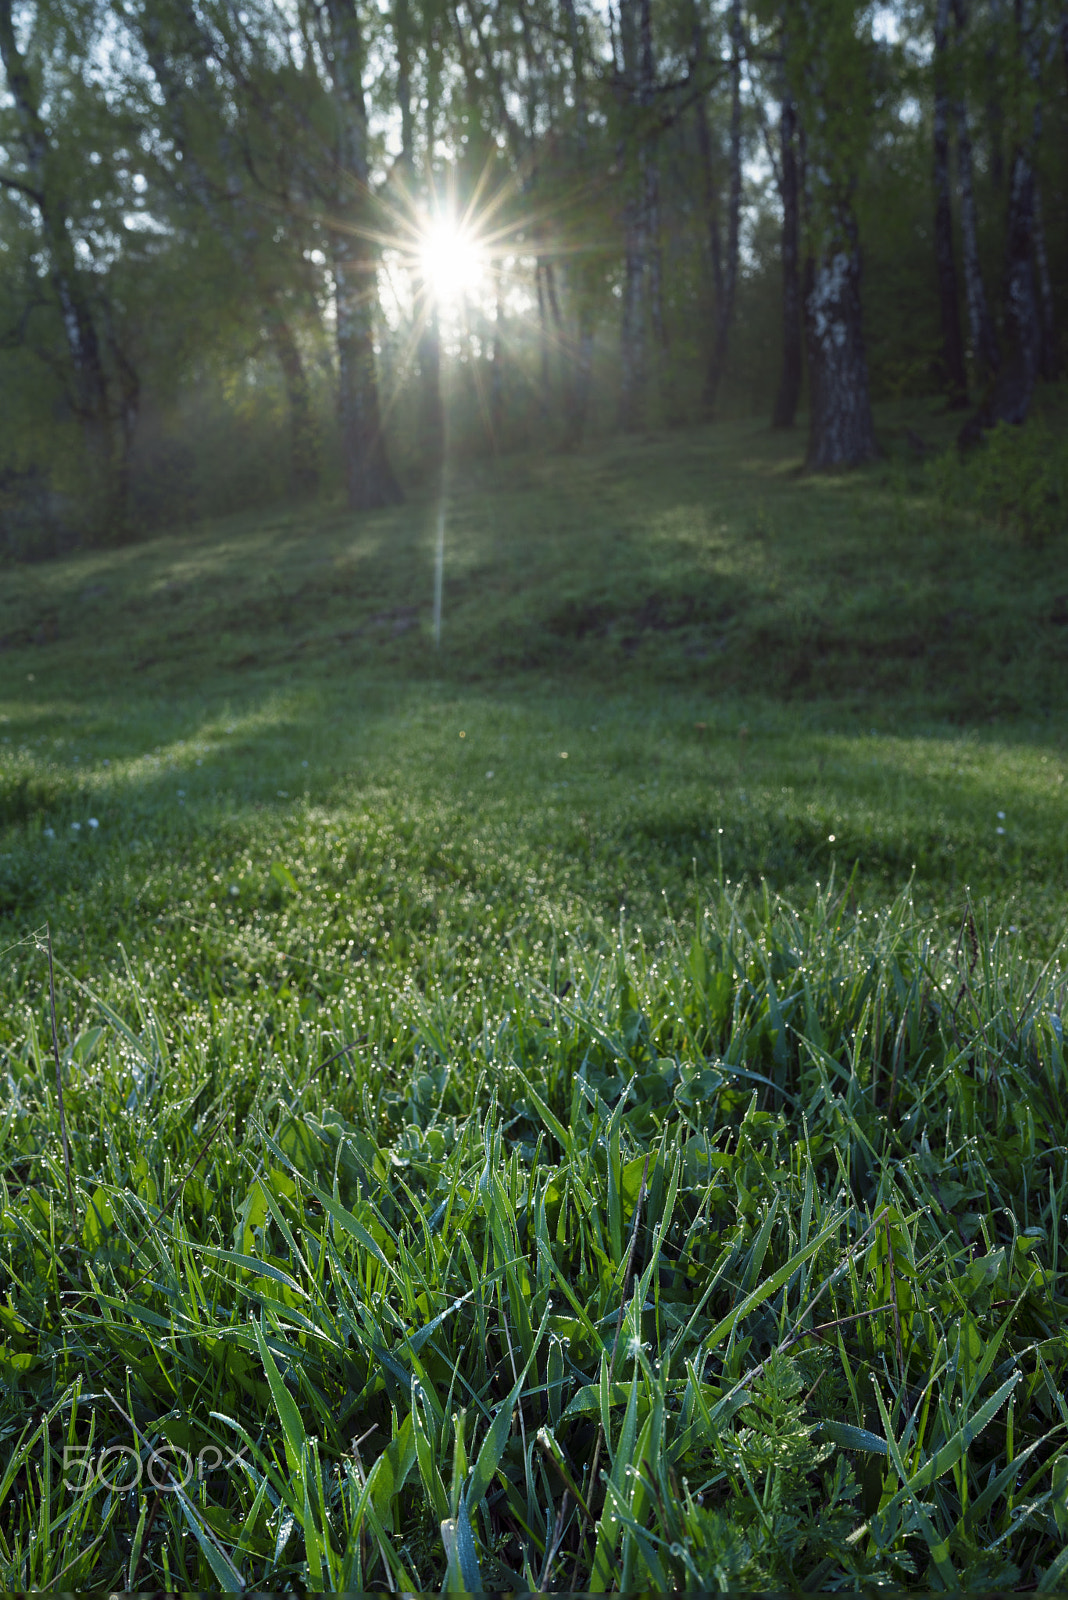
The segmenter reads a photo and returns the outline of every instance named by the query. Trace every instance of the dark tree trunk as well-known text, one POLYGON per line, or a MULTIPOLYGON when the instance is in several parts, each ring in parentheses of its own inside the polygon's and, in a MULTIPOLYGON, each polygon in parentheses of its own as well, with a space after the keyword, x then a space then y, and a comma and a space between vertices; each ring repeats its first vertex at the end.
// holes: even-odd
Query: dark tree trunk
POLYGON ((729 187, 726 260, 722 278, 722 291, 717 300, 715 337, 707 368, 703 396, 703 407, 709 418, 714 417, 718 395, 726 363, 731 325, 733 320, 738 267, 741 193, 741 61, 743 46, 741 0, 731 0, 730 21, 731 51, 731 115, 729 141, 729 187))
POLYGON ((856 224, 850 204, 840 198, 829 212, 818 252, 814 257, 805 308, 810 396, 810 427, 807 466, 814 471, 857 465, 873 458, 877 454, 862 326, 860 295, 860 258, 856 224))
MULTIPOLYGON (((1041 103, 1034 102, 1030 134, 1016 145, 1011 162, 1003 287, 1004 325, 1007 354, 983 403, 963 427, 957 441, 963 450, 980 441, 982 434, 1002 421, 1019 426, 1026 418, 1043 360, 1043 327, 1034 267, 1036 251, 1035 222, 1036 189, 1034 163, 1041 126, 1041 103)), ((1017 32, 1020 55, 1037 89, 1039 66, 1032 17, 1027 0, 1017 0, 1017 32)))
POLYGON ((1032 388, 1040 368, 1041 348, 1041 327, 1033 266, 1034 244, 1034 173, 1029 150, 1019 149, 1014 153, 1010 179, 1010 196, 1006 248, 1004 303, 1005 326, 1011 350, 1021 372, 1032 388))
POLYGON ((794 102, 787 91, 782 101, 780 123, 783 223, 782 227, 783 321, 783 366, 773 414, 773 428, 788 429, 793 427, 800 397, 802 378, 802 323, 801 306, 799 189, 795 135, 797 118, 794 102))
POLYGON ((535 266, 535 279, 538 314, 540 373, 538 404, 542 422, 548 421, 551 404, 551 381, 549 311, 547 300, 547 263, 544 257, 538 255, 535 266))
POLYGON ((118 509, 120 529, 128 525, 130 501, 130 468, 136 430, 141 408, 141 387, 140 376, 120 338, 115 327, 110 303, 105 302, 103 308, 103 323, 109 349, 118 394, 117 417, 120 436, 120 447, 114 457, 115 482, 113 492, 114 504, 118 509))
POLYGON ((367 109, 362 86, 363 48, 357 11, 347 0, 325 0, 323 11, 329 26, 328 55, 336 123, 334 214, 347 225, 329 229, 332 274, 335 287, 340 429, 349 507, 354 510, 373 509, 398 503, 404 499, 390 464, 383 433, 374 348, 374 321, 378 298, 375 248, 357 227, 367 210, 369 177, 367 109))
POLYGON ((646 218, 647 260, 650 314, 657 359, 662 368, 669 347, 669 339, 664 309, 663 278, 663 260, 660 221, 660 198, 659 165, 654 152, 645 149, 644 199, 646 218))
POLYGON ((592 383, 595 322, 592 300, 579 284, 578 328, 574 359, 571 365, 571 381, 567 392, 566 410, 567 430, 564 447, 574 450, 581 442, 586 429, 592 383))
MULTIPOLYGON (((662 365, 669 346, 664 310, 660 204, 660 176, 658 156, 650 129, 643 127, 641 148, 643 201, 644 205, 650 314, 658 361, 662 365)), ((648 118, 655 94, 656 65, 653 49, 650 0, 642 0, 640 11, 641 57, 640 99, 644 120, 648 118)))
MULTIPOLYGON (((699 93, 695 103, 696 132, 701 171, 712 288, 712 295, 708 325, 714 331, 716 312, 723 301, 724 290, 721 228, 718 199, 718 187, 705 94, 699 93)), ((693 1, 693 41, 695 72, 703 81, 707 66, 707 39, 704 22, 698 0, 693 1)))
POLYGON ((351 234, 332 231, 330 238, 336 307, 340 432, 349 507, 354 510, 369 510, 400 503, 403 497, 390 465, 383 434, 374 348, 374 310, 377 297, 376 265, 369 246, 351 234))
POLYGON ((0 52, 13 105, 17 134, 27 178, 16 185, 37 204, 49 280, 61 314, 70 368, 69 395, 81 429, 87 466, 93 486, 94 517, 115 531, 126 519, 127 438, 111 407, 108 379, 88 285, 78 267, 68 223, 70 205, 54 175, 49 136, 34 83, 15 39, 12 0, 0 0, 0 52))
POLYGON ((650 169, 655 160, 648 115, 653 102, 655 65, 652 54, 649 0, 620 0, 620 25, 623 60, 623 84, 628 194, 624 209, 625 258, 621 336, 621 384, 619 422, 622 431, 635 431, 644 423, 647 385, 647 313, 654 276, 649 257, 656 244, 649 231, 656 225, 655 196, 655 175, 650 169))
POLYGON ((646 377, 645 286, 645 260, 644 207, 639 196, 631 195, 627 200, 624 213, 625 253, 621 337, 621 386, 619 424, 622 432, 634 431, 641 427, 644 417, 646 377))
POLYGON ((1041 317, 1042 341, 1040 359, 1040 375, 1047 381, 1055 381, 1059 374, 1059 360, 1053 290, 1045 232, 1040 186, 1035 178, 1033 204, 1034 208, 1033 223, 1035 262, 1041 317))
POLYGON ((1005 178, 1004 145, 1004 129, 1005 121, 1002 91, 1000 54, 1003 43, 1003 11, 1002 0, 989 0, 989 9, 994 28, 993 36, 987 46, 985 60, 987 90, 984 121, 989 153, 988 166, 991 181, 995 191, 1003 190, 1005 178))
POLYGON ((1012 161, 1004 281, 1004 319, 1007 353, 989 393, 961 431, 958 442, 963 450, 979 442, 983 433, 1002 421, 1018 426, 1026 419, 1041 363, 1042 335, 1033 268, 1034 175, 1028 152, 1018 147, 1012 161))
POLYGON ((420 374, 419 407, 419 431, 420 453, 427 476, 435 481, 438 477, 443 466, 445 439, 444 414, 441 386, 441 361, 439 321, 436 307, 428 306, 418 340, 418 358, 420 374))
MULTIPOLYGON (((564 385, 564 450, 576 450, 584 436, 593 378, 593 335, 596 329, 596 271, 581 256, 568 264, 566 283, 574 332, 568 342, 569 350, 568 371, 564 385)), ((588 107, 585 86, 585 59, 574 0, 563 0, 564 15, 568 24, 568 41, 571 52, 571 72, 574 85, 574 163, 578 180, 584 183, 588 164, 588 107)))
POLYGON ((292 492, 299 495, 313 495, 318 488, 319 478, 317 435, 306 372, 300 350, 290 325, 280 305, 271 305, 268 309, 267 323, 269 338, 284 379, 290 423, 290 484, 292 492))
MULTIPOLYGON (((972 357, 981 386, 990 381, 1000 365, 1000 350, 988 303, 980 264, 971 137, 964 98, 960 94, 955 103, 963 270, 972 357)), ((966 0, 953 0, 958 40, 962 42, 967 21, 966 0)))
POLYGON ((933 139, 935 203, 934 236, 942 336, 942 380, 951 408, 959 409, 967 406, 967 383, 960 320, 958 284, 953 238, 949 162, 949 101, 947 63, 947 39, 949 0, 937 0, 934 34, 934 94, 933 139))
POLYGON ((494 328, 490 390, 490 419, 494 450, 500 450, 504 435, 506 390, 507 390, 505 368, 506 359, 504 311, 500 273, 496 281, 494 328))
MULTIPOLYGON (((576 326, 565 391, 565 449, 575 449, 581 443, 586 427, 592 378, 594 339, 596 323, 596 270, 580 257, 568 265, 567 280, 568 295, 576 326)), ((568 28, 575 101, 574 151, 576 168, 580 180, 585 180, 588 160, 588 111, 582 43, 574 0, 562 0, 568 28)))

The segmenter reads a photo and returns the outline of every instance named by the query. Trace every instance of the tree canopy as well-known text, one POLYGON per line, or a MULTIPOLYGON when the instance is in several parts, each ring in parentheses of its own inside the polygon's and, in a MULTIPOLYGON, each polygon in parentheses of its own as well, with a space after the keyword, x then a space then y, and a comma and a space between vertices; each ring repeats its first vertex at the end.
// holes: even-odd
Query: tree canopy
POLYGON ((964 447, 997 423, 1024 420, 1037 384, 1060 376, 1058 328, 1068 282, 1068 9, 1062 0, 900 0, 880 7, 844 0, 284 0, 0 0, 0 416, 0 549, 24 555, 80 540, 116 540, 179 518, 337 486, 355 510, 394 503, 408 485, 435 481, 445 448, 463 452, 576 447, 585 434, 753 415, 785 428, 807 407, 810 468, 848 467, 876 453, 873 400, 941 392, 960 412, 964 447))

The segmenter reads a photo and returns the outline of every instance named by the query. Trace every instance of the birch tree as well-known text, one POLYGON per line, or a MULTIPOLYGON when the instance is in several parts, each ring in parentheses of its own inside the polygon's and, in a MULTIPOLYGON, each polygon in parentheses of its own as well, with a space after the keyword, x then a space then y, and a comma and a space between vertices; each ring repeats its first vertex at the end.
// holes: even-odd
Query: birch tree
POLYGON ((780 109, 780 182, 783 217, 781 254, 782 268, 782 369, 774 407, 772 424, 775 429, 787 429, 793 427, 801 393, 802 379, 802 304, 800 258, 801 241, 797 111, 791 91, 785 86, 780 109))
MULTIPOLYGON (((965 294, 972 356, 980 383, 983 387, 992 379, 1000 364, 1001 356, 996 332, 989 308, 980 259, 972 141, 963 82, 959 82, 954 101, 954 112, 957 134, 957 160, 960 201, 960 216, 965 294)), ((964 39, 967 20, 967 0, 953 0, 958 56, 964 39)))
POLYGON ((624 254, 621 330, 621 378, 618 425, 626 432, 643 426, 647 395, 649 321, 663 330, 662 283, 659 262, 659 176, 656 166, 653 113, 655 75, 650 0, 619 0, 620 62, 617 81, 622 127, 622 157, 626 186, 623 214, 624 254))
POLYGON ((728 196, 726 254, 716 287, 715 331, 707 365, 702 399, 705 412, 710 418, 715 416, 717 399, 726 364, 730 332, 734 317, 739 263, 742 162, 741 145, 742 133, 741 81, 743 46, 741 0, 730 0, 729 16, 730 80, 730 116, 728 140, 728 196))
POLYGON ((960 320, 959 292, 954 245, 951 200, 949 123, 950 104, 948 28, 950 0, 936 0, 934 27, 934 96, 933 119, 934 234, 942 345, 942 379, 952 409, 967 405, 967 380, 960 320))
POLYGON ((809 380, 809 424, 808 467, 818 470, 856 465, 876 455, 860 297, 861 255, 854 196, 865 156, 870 110, 870 41, 860 36, 860 12, 851 0, 796 0, 787 14, 789 26, 788 74, 797 87, 799 111, 805 136, 804 227, 810 265, 804 301, 809 380))

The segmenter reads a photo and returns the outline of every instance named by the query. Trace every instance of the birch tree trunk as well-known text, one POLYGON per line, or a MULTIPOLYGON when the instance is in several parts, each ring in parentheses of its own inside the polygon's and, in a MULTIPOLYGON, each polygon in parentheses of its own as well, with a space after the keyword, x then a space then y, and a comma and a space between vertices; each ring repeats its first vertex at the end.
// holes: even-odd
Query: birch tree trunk
MULTIPOLYGON (((580 246, 578 258, 568 263, 566 279, 575 325, 574 345, 565 392, 565 448, 574 449, 580 444, 586 428, 592 379, 597 289, 597 269, 580 246)), ((574 94, 574 119, 573 152, 577 179, 582 186, 588 174, 588 107, 585 64, 581 37, 574 0, 563 0, 563 9, 567 25, 574 94)))
MULTIPOLYGON (((975 198, 972 146, 965 99, 961 91, 955 100, 955 117, 957 128, 957 159, 960 199, 962 258, 972 357, 981 386, 990 381, 1000 365, 1000 348, 988 304, 979 257, 977 212, 975 198)), ((966 0, 953 0, 958 42, 963 39, 967 19, 966 0)))
POLYGON ((644 167, 643 190, 648 261, 650 314, 660 367, 669 347, 664 311, 660 202, 660 175, 658 154, 649 122, 655 94, 656 67, 652 36, 650 0, 642 0, 640 11, 641 49, 640 100, 643 119, 641 153, 644 167))
POLYGON ((368 121, 362 82, 363 50, 357 11, 348 0, 324 0, 321 14, 328 24, 327 52, 336 118, 334 224, 327 229, 335 294, 339 392, 339 420, 349 508, 367 510, 399 503, 403 497, 390 465, 383 433, 374 344, 374 326, 378 300, 377 263, 369 215, 368 121))
POLYGON ((814 252, 812 285, 805 305, 809 364, 810 428, 807 464, 814 471, 856 465, 874 458, 876 450, 860 304, 860 256, 856 222, 849 200, 838 198, 830 209, 814 252))
POLYGON ((949 99, 947 52, 947 35, 950 0, 937 0, 934 28, 934 83, 933 138, 935 206, 934 237, 939 296, 942 342, 942 377, 951 410, 967 406, 967 382, 960 322, 958 285, 953 238, 953 226, 950 194, 949 99))
POLYGON ((722 275, 721 293, 717 297, 715 337, 707 368, 703 396, 703 407, 709 418, 714 417, 718 395, 726 363, 731 325, 733 321, 738 270, 741 191, 741 60, 743 46, 741 0, 731 0, 730 17, 731 63, 730 71, 731 93, 731 112, 728 155, 729 181, 726 258, 722 275))
POLYGON ((861 256, 853 196, 866 139, 871 77, 867 39, 858 32, 859 13, 853 0, 799 0, 791 15, 792 28, 787 61, 787 80, 796 86, 805 151, 804 186, 806 248, 812 265, 806 264, 805 326, 808 358, 810 426, 807 465, 812 471, 848 467, 870 460, 877 454, 860 301, 861 256))
POLYGON ((701 170, 706 232, 712 292, 708 306, 707 323, 710 349, 715 341, 716 319, 724 297, 723 251, 717 174, 704 85, 708 66, 707 32, 699 0, 692 0, 692 29, 695 70, 701 86, 695 102, 695 118, 698 152, 701 170))
POLYGON ((774 408, 772 426, 777 429, 793 428, 800 397, 802 377, 802 309, 801 305, 799 189, 795 132, 797 119, 793 99, 787 89, 782 102, 780 117, 780 134, 783 220, 782 229, 782 263, 783 365, 774 408))

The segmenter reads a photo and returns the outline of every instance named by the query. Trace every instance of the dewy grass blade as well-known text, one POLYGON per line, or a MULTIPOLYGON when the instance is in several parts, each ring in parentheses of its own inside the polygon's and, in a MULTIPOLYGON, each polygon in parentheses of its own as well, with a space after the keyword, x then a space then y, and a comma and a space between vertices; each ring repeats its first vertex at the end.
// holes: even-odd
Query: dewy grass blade
POLYGON ((198 1515, 196 1510, 181 1487, 175 1483, 172 1487, 172 1491, 193 1534, 220 1584, 221 1591, 225 1593, 243 1592, 246 1587, 244 1580, 198 1515))
POLYGON ((738 1324, 786 1284, 801 1265, 812 1257, 841 1229, 844 1214, 836 1212, 814 1239, 796 1252, 766 1280, 755 1288, 726 1316, 720 1320, 702 1342, 706 1359, 715 1351, 725 1338, 731 1335, 738 1324))
POLYGON ((257 1320, 253 1325, 255 1339, 282 1430, 284 1449, 291 1476, 301 1490, 305 1487, 307 1452, 307 1439, 299 1408, 286 1387, 264 1336, 261 1325, 257 1320))
POLYGON ((475 1511, 489 1488, 502 1456, 512 1429, 512 1416, 522 1393, 528 1371, 535 1360, 544 1338, 550 1314, 547 1307, 534 1339, 533 1347, 506 1400, 499 1408, 481 1445, 464 1494, 463 1500, 471 1512, 475 1511))
POLYGON ((867 1430, 850 1424, 830 1420, 826 1420, 817 1424, 814 1431, 818 1438, 826 1439, 842 1448, 861 1451, 887 1457, 889 1453, 886 1439, 867 1430))
MULTIPOLYGON (((901 1510, 911 1505, 918 1506, 917 1495, 931 1486, 963 1458, 971 1444, 989 1424, 1008 1400, 1023 1375, 1017 1371, 972 1416, 966 1419, 934 1454, 924 1462, 918 1470, 910 1474, 894 1439, 889 1414, 878 1385, 872 1385, 886 1431, 886 1441, 901 1482, 900 1487, 878 1514, 879 1521, 886 1524, 901 1510)), ((928 1522, 923 1524, 924 1535, 931 1547, 933 1560, 941 1561, 944 1541, 928 1522)), ((849 1534, 848 1543, 853 1546, 869 1532, 873 1518, 849 1534)))
MULTIPOLYGON (((426 1393, 421 1383, 414 1377, 411 1382, 411 1413, 419 1473, 435 1519, 441 1523, 449 1520, 449 1501, 437 1463, 439 1443, 436 1426, 432 1434, 428 1421, 429 1406, 426 1393)), ((429 1423, 434 1420, 431 1413, 429 1423)))

